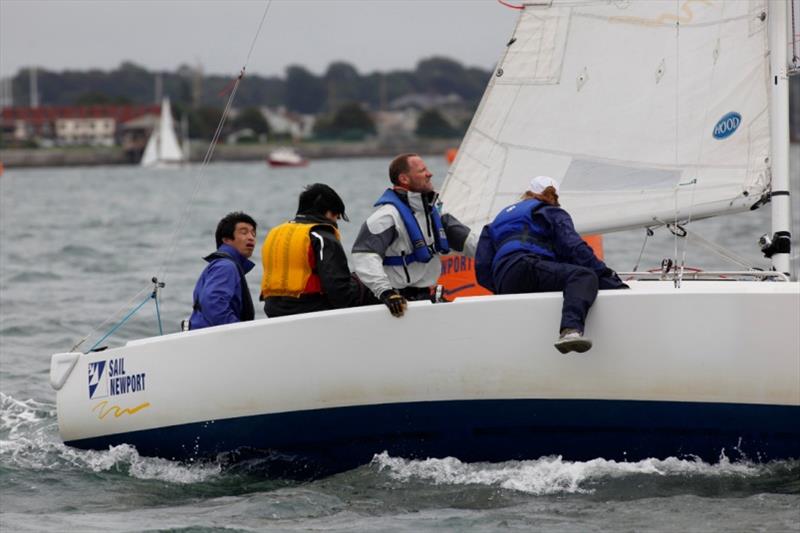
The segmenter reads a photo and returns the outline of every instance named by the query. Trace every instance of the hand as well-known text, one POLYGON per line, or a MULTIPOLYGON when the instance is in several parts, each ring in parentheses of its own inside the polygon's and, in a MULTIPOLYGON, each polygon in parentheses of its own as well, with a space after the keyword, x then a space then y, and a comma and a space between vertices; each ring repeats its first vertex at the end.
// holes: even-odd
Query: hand
POLYGON ((405 298, 395 291, 390 289, 383 292, 380 296, 380 301, 386 305, 393 316, 398 317, 402 317, 407 306, 407 302, 405 298))
POLYGON ((630 287, 620 279, 616 272, 609 268, 606 268, 598 273, 599 283, 599 289, 629 289, 630 287))

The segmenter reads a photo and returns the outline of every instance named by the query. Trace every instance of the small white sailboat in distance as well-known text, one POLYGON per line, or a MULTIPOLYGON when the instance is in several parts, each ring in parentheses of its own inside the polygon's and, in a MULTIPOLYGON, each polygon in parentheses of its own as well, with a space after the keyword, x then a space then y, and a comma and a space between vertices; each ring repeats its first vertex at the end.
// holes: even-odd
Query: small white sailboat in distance
POLYGON ((184 157, 175 132, 170 103, 169 98, 162 99, 161 116, 159 122, 151 134, 143 154, 140 164, 143 167, 161 167, 178 165, 184 162, 184 157))

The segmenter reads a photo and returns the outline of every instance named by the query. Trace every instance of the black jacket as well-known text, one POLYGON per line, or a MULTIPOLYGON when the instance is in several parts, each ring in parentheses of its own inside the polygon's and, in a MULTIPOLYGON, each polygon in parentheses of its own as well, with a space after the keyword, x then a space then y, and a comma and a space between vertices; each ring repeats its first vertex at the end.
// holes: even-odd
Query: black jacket
POLYGON ((274 317, 380 303, 364 285, 350 272, 345 251, 332 228, 335 224, 326 218, 315 214, 298 214, 295 218, 295 222, 306 223, 320 222, 320 225, 313 227, 310 232, 312 250, 316 259, 316 266, 312 271, 320 277, 322 294, 302 295, 298 298, 288 297, 268 297, 265 301, 264 309, 267 316, 274 317))

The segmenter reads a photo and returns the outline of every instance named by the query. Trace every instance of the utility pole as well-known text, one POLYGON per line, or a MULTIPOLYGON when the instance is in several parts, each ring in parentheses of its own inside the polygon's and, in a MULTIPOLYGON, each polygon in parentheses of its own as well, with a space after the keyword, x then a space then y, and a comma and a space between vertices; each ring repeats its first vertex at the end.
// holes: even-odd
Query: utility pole
POLYGON ((163 81, 161 72, 155 75, 155 85, 154 89, 155 97, 155 104, 160 104, 162 100, 163 94, 163 81))
POLYGON ((36 67, 29 67, 29 83, 30 105, 31 108, 39 108, 38 80, 37 71, 36 67))
POLYGON ((197 66, 193 70, 192 97, 192 107, 196 109, 200 107, 202 103, 203 68, 202 65, 198 59, 197 66))
POLYGON ((13 107, 13 78, 7 77, 0 80, 0 108, 5 107, 13 107))
POLYGON ((379 108, 382 112, 387 110, 387 87, 385 75, 381 72, 379 75, 379 108))

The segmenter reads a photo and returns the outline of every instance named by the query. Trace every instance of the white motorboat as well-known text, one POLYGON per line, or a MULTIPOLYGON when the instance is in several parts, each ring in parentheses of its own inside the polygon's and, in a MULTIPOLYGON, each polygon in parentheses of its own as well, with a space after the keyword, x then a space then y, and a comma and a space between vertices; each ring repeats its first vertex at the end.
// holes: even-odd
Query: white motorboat
POLYGON ((296 150, 286 147, 282 147, 274 150, 269 154, 267 161, 271 167, 302 167, 308 165, 309 161, 301 156, 296 150))

